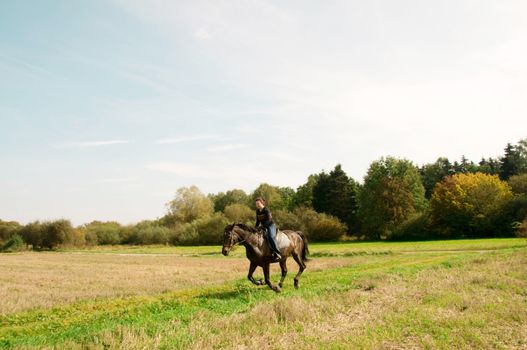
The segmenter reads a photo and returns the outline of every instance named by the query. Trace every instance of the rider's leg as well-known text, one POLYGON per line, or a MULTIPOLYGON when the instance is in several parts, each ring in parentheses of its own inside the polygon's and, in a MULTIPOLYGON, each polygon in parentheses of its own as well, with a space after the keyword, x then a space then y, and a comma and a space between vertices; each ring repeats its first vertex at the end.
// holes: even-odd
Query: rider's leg
POLYGON ((269 243, 272 251, 277 254, 280 255, 280 252, 277 246, 276 240, 277 230, 275 224, 272 224, 267 227, 268 237, 269 243))

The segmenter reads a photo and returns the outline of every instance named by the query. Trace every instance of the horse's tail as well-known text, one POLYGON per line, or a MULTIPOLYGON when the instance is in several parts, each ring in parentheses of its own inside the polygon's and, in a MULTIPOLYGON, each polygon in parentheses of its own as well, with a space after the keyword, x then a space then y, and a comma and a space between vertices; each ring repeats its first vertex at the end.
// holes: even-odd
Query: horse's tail
POLYGON ((308 257, 309 254, 308 241, 304 233, 300 231, 297 231, 303 242, 303 249, 302 247, 301 257, 303 262, 307 262, 311 260, 308 257))

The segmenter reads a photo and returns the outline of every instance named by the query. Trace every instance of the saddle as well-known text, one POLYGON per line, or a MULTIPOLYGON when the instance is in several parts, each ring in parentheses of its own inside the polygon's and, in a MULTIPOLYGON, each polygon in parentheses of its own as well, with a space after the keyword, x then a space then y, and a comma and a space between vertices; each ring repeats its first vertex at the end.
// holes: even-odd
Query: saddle
MULTIPOLYGON (((276 244, 278 249, 281 250, 288 247, 291 243, 288 236, 282 231, 277 228, 276 240, 276 244)), ((268 236, 266 232, 265 228, 262 228, 259 233, 263 234, 263 238, 267 243, 268 239, 268 236)))

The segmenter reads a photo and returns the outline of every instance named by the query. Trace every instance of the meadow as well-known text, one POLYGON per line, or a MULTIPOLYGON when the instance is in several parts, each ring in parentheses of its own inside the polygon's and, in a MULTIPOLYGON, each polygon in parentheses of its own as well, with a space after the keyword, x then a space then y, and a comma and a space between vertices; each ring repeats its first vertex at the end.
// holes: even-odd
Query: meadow
MULTIPOLYGON (((266 287, 256 287, 245 279, 248 265, 240 246, 228 257, 222 257, 219 246, 191 247, 156 246, 109 246, 90 249, 0 254, 0 348, 38 349, 254 349, 449 349, 453 348, 514 349, 527 348, 527 242, 523 239, 487 239, 417 242, 347 242, 310 245, 311 259, 296 291, 292 286, 297 267, 293 260, 288 261, 289 272, 282 293, 276 294, 266 287)), ((272 279, 278 281, 278 267, 274 265, 272 279)))

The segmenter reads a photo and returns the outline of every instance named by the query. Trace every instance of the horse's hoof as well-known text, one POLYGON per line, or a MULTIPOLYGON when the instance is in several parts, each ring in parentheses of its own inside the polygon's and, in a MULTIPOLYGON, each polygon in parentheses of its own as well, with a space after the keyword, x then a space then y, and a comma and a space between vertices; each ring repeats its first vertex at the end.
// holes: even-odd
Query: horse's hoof
POLYGON ((276 293, 280 293, 281 292, 281 288, 277 286, 278 287, 273 288, 273 289, 276 293))

